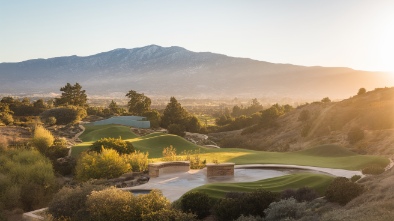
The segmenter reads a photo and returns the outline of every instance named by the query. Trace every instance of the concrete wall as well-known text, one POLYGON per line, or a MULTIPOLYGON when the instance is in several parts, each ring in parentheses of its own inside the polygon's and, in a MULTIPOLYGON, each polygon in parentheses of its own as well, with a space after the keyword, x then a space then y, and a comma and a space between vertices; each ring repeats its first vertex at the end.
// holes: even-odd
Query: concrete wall
POLYGON ((99 125, 118 124, 132 127, 139 128, 143 128, 145 129, 150 128, 150 121, 147 120, 146 117, 134 116, 119 116, 115 117, 112 117, 108 119, 103 120, 94 122, 91 123, 94 125, 99 125))
POLYGON ((219 164, 209 163, 207 165, 206 163, 207 171, 207 177, 222 176, 234 176, 234 163, 223 163, 219 164))
POLYGON ((181 172, 185 172, 189 171, 190 167, 190 162, 188 161, 177 161, 173 162, 164 162, 152 163, 148 165, 149 171, 149 176, 152 177, 158 177, 161 175, 165 174, 181 172))

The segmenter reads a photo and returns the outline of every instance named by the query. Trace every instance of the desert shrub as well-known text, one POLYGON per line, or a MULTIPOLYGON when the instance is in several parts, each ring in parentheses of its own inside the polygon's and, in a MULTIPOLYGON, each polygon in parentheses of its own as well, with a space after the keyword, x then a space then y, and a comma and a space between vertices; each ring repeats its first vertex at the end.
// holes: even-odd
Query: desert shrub
POLYGON ((309 202, 319 197, 318 193, 314 190, 308 187, 302 187, 296 190, 292 189, 288 189, 281 192, 281 199, 286 199, 293 198, 297 200, 298 202, 302 202, 306 201, 309 202))
POLYGON ((2 122, 6 125, 10 125, 14 123, 14 120, 12 115, 7 113, 0 115, 0 122, 2 122))
POLYGON ((43 122, 47 122, 50 117, 54 117, 56 120, 56 124, 59 125, 74 124, 78 122, 83 118, 87 116, 87 114, 86 110, 80 107, 69 106, 67 107, 61 107, 48 110, 47 110, 42 113, 41 113, 40 117, 43 122))
POLYGON ((158 211, 152 212, 143 216, 143 221, 158 221, 156 220, 165 221, 196 221, 198 220, 194 214, 190 213, 185 213, 175 209, 163 209, 158 211))
POLYGON ((59 158, 53 162, 53 166, 55 171, 64 176, 70 175, 73 174, 76 166, 76 162, 77 162, 75 158, 71 156, 65 156, 67 157, 59 158))
POLYGON ((100 138, 102 139, 98 140, 95 142, 90 146, 90 150, 98 152, 101 152, 102 148, 108 149, 112 149, 116 150, 119 154, 126 154, 134 152, 135 150, 131 142, 129 142, 125 141, 120 138, 100 138))
POLYGON ((298 121, 300 121, 304 122, 310 119, 310 114, 309 110, 302 110, 300 114, 299 113, 298 121))
POLYGON ((277 195, 269 191, 262 190, 255 191, 243 194, 239 194, 238 197, 232 196, 234 198, 225 198, 220 200, 215 206, 213 211, 215 215, 218 220, 233 220, 238 218, 241 214, 246 215, 259 216, 264 217, 265 215, 264 210, 273 202, 277 199, 277 195))
POLYGON ((264 211, 272 202, 276 201, 277 197, 277 195, 272 192, 261 189, 261 190, 254 191, 249 193, 245 195, 241 201, 242 207, 242 214, 247 215, 261 216, 264 217, 265 215, 264 211))
POLYGON ((242 215, 237 219, 234 221, 264 221, 264 219, 262 217, 258 216, 252 216, 250 215, 246 216, 242 215))
POLYGON ((53 144, 55 139, 54 138, 50 131, 49 131, 42 126, 41 125, 37 125, 34 130, 34 133, 32 142, 35 148, 36 147, 41 153, 45 154, 45 153, 49 147, 51 147, 53 144))
POLYGON ((47 202, 52 196, 52 195, 57 188, 56 177, 55 177, 51 163, 48 159, 35 150, 30 150, 22 149, 18 150, 14 149, 9 149, 0 154, 0 201, 4 203, 5 208, 12 209, 16 207, 20 207, 24 210, 27 211, 39 208, 45 206, 47 202))
POLYGON ((210 214, 210 210, 212 206, 210 202, 210 198, 207 194, 200 192, 189 192, 182 196, 181 201, 182 212, 190 212, 194 214, 196 214, 199 219, 203 219, 204 218, 210 214))
POLYGON ((162 158, 163 161, 176 161, 177 159, 177 155, 176 150, 171 144, 170 146, 163 149, 162 154, 163 157, 162 158))
POLYGON ((200 153, 200 149, 198 150, 190 151, 192 150, 186 151, 184 151, 180 154, 183 156, 179 157, 179 160, 185 161, 189 161, 190 163, 190 168, 193 169, 201 169, 205 167, 206 165, 206 159, 202 160, 200 153))
POLYGON ((215 205, 213 209, 213 212, 215 216, 218 221, 223 221, 234 220, 238 218, 242 213, 242 209, 240 207, 240 202, 233 198, 223 198, 216 204, 215 205))
POLYGON ((46 118, 45 123, 46 124, 51 126, 56 124, 57 121, 55 117, 53 116, 49 116, 51 117, 46 118))
POLYGON ((367 167, 363 169, 362 168, 362 172, 363 174, 376 175, 383 173, 385 170, 386 169, 382 166, 378 165, 371 165, 367 167))
POLYGON ((185 127, 183 125, 177 124, 170 124, 167 129, 168 129, 168 133, 176 135, 183 137, 186 135, 185 131, 186 131, 185 127))
POLYGON ((107 187, 97 185, 93 185, 90 183, 85 183, 80 186, 72 187, 64 187, 57 193, 55 195, 52 200, 49 204, 48 208, 48 212, 56 219, 65 218, 73 221, 88 220, 89 214, 85 203, 87 199, 88 195, 90 195, 92 191, 97 191, 105 189, 107 187))
POLYGON ((304 202, 301 203, 297 202, 297 200, 293 198, 288 198, 290 199, 285 199, 281 200, 278 202, 274 202, 270 204, 268 208, 264 211, 266 215, 265 220, 266 221, 287 220, 298 219, 302 217, 307 210, 307 204, 304 202))
POLYGON ((340 205, 344 205, 346 204, 356 197, 360 195, 363 191, 363 187, 360 185, 356 183, 351 182, 350 180, 344 177, 338 177, 333 180, 333 181, 328 187, 325 193, 325 196, 328 201, 333 202, 339 203, 340 205))
POLYGON ((86 202, 86 206, 92 220, 103 221, 109 220, 124 221, 130 220, 129 215, 133 213, 134 208, 131 207, 135 198, 132 193, 118 189, 114 187, 111 187, 104 190, 98 191, 92 191, 90 195, 87 198, 86 202))
POLYGON ((126 160, 119 155, 115 150, 111 149, 107 149, 103 148, 101 153, 92 152, 88 153, 84 153, 77 162, 76 169, 76 178, 81 181, 86 181, 92 179, 108 179, 118 177, 123 174, 131 170, 130 164, 126 162, 126 160))
POLYGON ((311 125, 310 123, 306 123, 302 128, 301 132, 301 136, 304 137, 308 136, 309 133, 311 129, 311 125))
POLYGON ((138 150, 132 153, 125 155, 122 156, 125 160, 128 164, 129 163, 132 169, 132 171, 136 172, 140 172, 147 171, 149 162, 148 161, 148 157, 149 153, 143 153, 138 150))
POLYGON ((363 139, 364 137, 364 131, 361 129, 357 127, 353 127, 348 133, 347 135, 349 143, 352 144, 353 144, 363 139))
POLYGON ((361 176, 359 175, 353 175, 350 179, 350 181, 355 182, 359 180, 360 178, 361 180, 361 176))

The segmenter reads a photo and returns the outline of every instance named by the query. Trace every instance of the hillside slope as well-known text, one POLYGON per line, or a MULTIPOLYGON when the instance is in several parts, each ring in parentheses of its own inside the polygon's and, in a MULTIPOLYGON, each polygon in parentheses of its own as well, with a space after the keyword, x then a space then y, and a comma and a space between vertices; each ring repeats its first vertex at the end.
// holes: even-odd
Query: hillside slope
POLYGON ((241 143, 246 148, 262 150, 283 151, 290 151, 304 149, 311 146, 325 144, 335 144, 344 146, 358 153, 379 154, 394 154, 394 88, 383 88, 371 91, 361 95, 357 95, 339 102, 323 103, 317 102, 299 107, 278 119, 277 127, 269 129, 262 129, 251 134, 241 135, 241 131, 229 133, 227 137, 222 134, 222 139, 227 143, 241 143), (350 143, 348 139, 348 132, 354 128, 361 129, 364 133, 364 138, 354 143, 350 143), (303 121, 299 120, 299 117, 302 112, 308 112, 309 118, 303 121))
POLYGON ((373 88, 387 86, 389 74, 353 70, 349 68, 325 67, 309 67, 286 64, 277 64, 244 58, 239 58, 207 52, 192 52, 180 47, 161 47, 154 44, 140 48, 126 49, 117 49, 85 57, 73 56, 31 60, 15 63, 0 63, 0 93, 28 94, 39 93, 59 93, 59 88, 68 83, 79 82, 89 95, 98 95, 123 97, 127 91, 132 90, 143 92, 149 96, 165 96, 209 98, 234 97, 263 97, 280 98, 287 97, 307 99, 315 99, 327 96, 334 98, 343 98, 349 96, 356 90, 361 87, 373 88))

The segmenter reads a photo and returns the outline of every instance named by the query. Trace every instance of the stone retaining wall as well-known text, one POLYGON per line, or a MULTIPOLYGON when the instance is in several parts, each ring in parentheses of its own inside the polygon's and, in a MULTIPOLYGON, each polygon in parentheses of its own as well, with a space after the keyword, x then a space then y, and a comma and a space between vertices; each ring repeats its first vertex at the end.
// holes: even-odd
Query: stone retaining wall
POLYGON ((163 174, 179 172, 185 172, 189 171, 190 167, 190 162, 188 161, 177 161, 173 162, 161 162, 153 163, 149 164, 149 176, 152 177, 158 177, 163 174))
POLYGON ((212 163, 208 163, 207 165, 206 163, 207 171, 207 177, 222 176, 234 176, 234 163, 224 163, 218 164, 212 163))

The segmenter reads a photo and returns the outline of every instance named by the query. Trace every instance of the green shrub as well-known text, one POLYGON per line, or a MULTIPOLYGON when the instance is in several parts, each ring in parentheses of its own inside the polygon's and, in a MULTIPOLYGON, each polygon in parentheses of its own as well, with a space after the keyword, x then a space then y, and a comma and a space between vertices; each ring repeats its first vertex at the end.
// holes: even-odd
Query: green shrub
POLYGON ((296 190, 290 189, 289 189, 282 191, 281 195, 281 199, 286 199, 293 198, 297 200, 298 202, 302 202, 306 201, 309 202, 319 197, 318 193, 314 190, 308 187, 302 187, 296 190))
POLYGON ((363 190, 364 190, 362 186, 356 183, 351 182, 350 180, 344 177, 338 177, 333 180, 333 181, 328 187, 325 193, 325 196, 328 201, 333 202, 339 203, 340 205, 344 205, 351 201, 353 199, 361 194, 362 194, 363 190))
POLYGON ((277 199, 277 195, 269 191, 263 190, 256 190, 258 191, 248 192, 250 193, 232 195, 231 198, 225 198, 220 200, 215 206, 213 211, 215 215, 218 220, 233 220, 238 218, 241 214, 246 215, 259 216, 264 217, 265 215, 264 210, 273 202, 277 199))
POLYGON ((361 176, 359 175, 354 175, 349 179, 353 182, 355 182, 359 180, 360 178, 361 180, 361 176))
POLYGON ((144 215, 142 219, 144 221, 159 221, 157 220, 164 221, 196 221, 198 220, 194 214, 190 213, 185 213, 175 209, 163 209, 144 215))
POLYGON ((95 142, 90 146, 90 150, 98 152, 101 152, 102 148, 108 149, 112 149, 116 150, 119 154, 126 154, 134 152, 135 150, 131 142, 129 142, 125 141, 120 138, 103 138, 95 142))
POLYGON ((48 117, 45 121, 45 125, 46 124, 50 126, 55 125, 57 121, 55 117, 53 116, 48 117))
POLYGON ((215 216, 218 221, 223 221, 234 220, 238 218, 242 213, 242 209, 240 207, 240 201, 239 203, 236 199, 230 198, 222 198, 214 207, 213 212, 215 216))
POLYGON ((192 212, 190 213, 196 214, 199 219, 202 219, 206 217, 210 214, 210 210, 212 206, 210 202, 210 198, 207 194, 199 192, 189 192, 182 196, 181 201, 181 203, 182 211, 187 213, 192 212))
POLYGON ((299 203, 296 199, 292 198, 288 198, 290 199, 285 199, 278 202, 274 202, 270 204, 268 208, 264 210, 265 214, 266 214, 265 221, 290 220, 296 220, 302 217, 303 217, 307 210, 308 210, 307 205, 305 202, 299 203))
POLYGON ((76 169, 76 178, 81 181, 86 181, 92 179, 108 179, 118 177, 123 174, 130 171, 131 167, 129 163, 127 163, 125 159, 118 154, 115 150, 102 148, 101 153, 92 152, 88 153, 84 153, 77 162, 76 169))
POLYGON ((177 135, 183 137, 186 135, 185 131, 185 127, 183 125, 177 124, 170 124, 167 129, 168 129, 168 133, 177 135))
POLYGON ((89 212, 88 211, 85 203, 87 199, 88 195, 90 195, 92 191, 97 191, 105 189, 107 187, 97 185, 93 185, 90 183, 85 183, 80 186, 74 187, 64 187, 57 193, 55 195, 52 200, 49 204, 48 208, 48 212, 56 219, 65 218, 73 221, 88 220, 89 216, 89 212))
POLYGON ((92 191, 90 195, 87 197, 86 206, 89 212, 91 220, 103 221, 110 220, 122 221, 126 221, 131 220, 129 216, 136 212, 135 209, 131 206, 136 199, 135 198, 132 193, 118 189, 114 187, 111 187, 104 190, 98 191, 92 191))
POLYGON ((75 158, 71 156, 65 156, 67 157, 57 159, 57 160, 53 162, 53 166, 55 171, 64 176, 70 175, 74 173, 76 165, 76 161, 77 162, 75 158))
POLYGON ((367 167, 363 169, 362 168, 362 172, 363 174, 376 175, 383 173, 385 170, 385 168, 379 165, 371 165, 367 167))
POLYGON ((262 217, 258 216, 252 216, 250 215, 246 216, 242 215, 237 219, 234 221, 264 221, 264 219, 262 217))
POLYGON ((61 107, 48 110, 47 110, 42 113, 41 113, 40 117, 43 122, 47 122, 50 117, 54 117, 56 120, 56 124, 59 125, 74 124, 78 122, 83 118, 87 116, 87 113, 85 109, 80 107, 69 106, 67 107, 61 107))
POLYGON ((54 192, 57 188, 57 184, 51 163, 48 159, 35 150, 18 149, 9 149, 2 152, 0 156, 0 201, 4 203, 4 207, 8 209, 12 209, 16 207, 21 207, 23 210, 28 211, 42 207, 44 207, 51 197, 54 192))
POLYGON ((352 144, 353 144, 363 139, 364 137, 364 131, 361 129, 357 127, 353 127, 348 133, 347 135, 349 143, 352 144))
POLYGON ((41 125, 37 125, 34 130, 33 140, 32 140, 34 147, 36 147, 39 151, 45 155, 45 154, 47 151, 47 149, 53 145, 55 139, 54 138, 50 131, 49 131, 42 126, 41 125))
POLYGON ((132 171, 136 172, 140 172, 147 171, 148 169, 148 163, 149 165, 148 156, 150 154, 146 153, 143 153, 138 150, 130 154, 127 154, 122 156, 125 160, 128 164, 129 163, 132 169, 132 171))
POLYGON ((171 144, 170 146, 163 149, 162 154, 163 157, 162 158, 163 161, 176 161, 177 159, 177 155, 176 150, 171 144))

